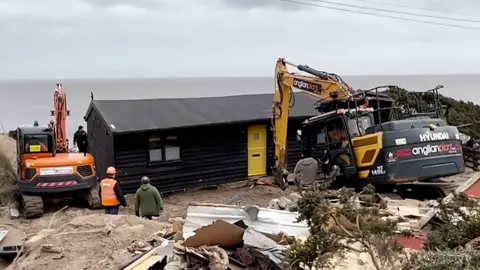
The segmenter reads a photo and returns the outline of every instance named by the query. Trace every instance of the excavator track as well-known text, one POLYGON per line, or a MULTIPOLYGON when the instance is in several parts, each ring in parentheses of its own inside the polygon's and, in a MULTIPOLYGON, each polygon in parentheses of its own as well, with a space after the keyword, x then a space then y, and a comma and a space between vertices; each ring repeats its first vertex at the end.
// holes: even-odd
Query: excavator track
POLYGON ((97 209, 101 208, 101 201, 98 190, 98 185, 95 185, 95 186, 91 188, 86 196, 87 202, 90 209, 97 209))
POLYGON ((43 215, 44 211, 43 199, 39 196, 34 196, 21 194, 22 205, 24 211, 24 215, 27 219, 40 217, 43 215))

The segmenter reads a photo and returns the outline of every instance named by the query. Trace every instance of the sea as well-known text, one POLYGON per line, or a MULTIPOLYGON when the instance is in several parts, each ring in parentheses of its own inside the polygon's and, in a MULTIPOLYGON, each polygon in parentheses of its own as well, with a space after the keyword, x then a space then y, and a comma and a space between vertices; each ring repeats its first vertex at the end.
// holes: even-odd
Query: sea
MULTIPOLYGON (((82 120, 90 103, 92 92, 95 99, 102 100, 165 98, 205 97, 265 93, 274 93, 274 77, 243 77, 227 78, 149 78, 127 79, 76 79, 54 80, 0 80, 0 132, 7 132, 19 126, 30 125, 36 120, 42 125, 48 124, 51 119, 50 112, 53 108, 53 94, 56 83, 62 83, 67 96, 67 107, 71 111, 67 125, 67 132, 71 138, 78 126, 86 123, 82 120)), ((440 90, 443 95, 480 104, 480 92, 478 88, 480 84, 480 74, 476 75, 403 75, 395 76, 391 75, 371 76, 343 76, 343 79, 355 89, 368 89, 381 85, 397 85, 408 90, 417 91, 431 89, 441 84, 445 87, 440 90)))

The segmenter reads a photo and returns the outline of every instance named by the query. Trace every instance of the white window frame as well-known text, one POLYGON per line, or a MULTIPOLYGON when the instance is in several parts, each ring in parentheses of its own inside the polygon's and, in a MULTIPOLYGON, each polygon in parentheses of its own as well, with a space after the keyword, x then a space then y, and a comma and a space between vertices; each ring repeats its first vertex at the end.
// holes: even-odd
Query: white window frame
POLYGON ((149 163, 153 164, 160 163, 166 163, 170 162, 181 161, 181 150, 178 144, 178 137, 170 135, 171 136, 152 135, 147 139, 149 140, 148 145, 148 153, 149 163), (154 141, 160 141, 156 147, 152 149, 150 143, 154 141), (154 157, 152 160, 152 156, 154 157))

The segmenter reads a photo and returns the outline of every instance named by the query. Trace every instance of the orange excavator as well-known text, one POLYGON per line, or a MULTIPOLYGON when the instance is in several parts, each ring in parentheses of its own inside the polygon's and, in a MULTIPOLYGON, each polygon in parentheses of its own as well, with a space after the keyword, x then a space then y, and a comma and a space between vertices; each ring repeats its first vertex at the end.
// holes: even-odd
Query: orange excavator
POLYGON ((95 161, 92 154, 69 152, 66 128, 66 119, 69 114, 67 107, 66 93, 63 91, 62 84, 57 84, 53 97, 54 107, 50 114, 55 118, 46 126, 40 126, 36 120, 33 126, 18 127, 12 134, 17 140, 17 168, 19 178, 17 182, 21 204, 26 218, 41 217, 44 212, 44 199, 81 196, 86 199, 90 208, 99 208, 101 204, 98 192, 98 179, 95 168, 95 161))

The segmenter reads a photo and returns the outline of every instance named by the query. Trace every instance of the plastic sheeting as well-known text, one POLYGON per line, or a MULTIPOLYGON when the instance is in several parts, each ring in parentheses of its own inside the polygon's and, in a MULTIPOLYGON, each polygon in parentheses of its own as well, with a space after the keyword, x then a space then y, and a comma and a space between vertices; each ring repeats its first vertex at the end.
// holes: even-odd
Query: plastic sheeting
POLYGON ((308 237, 309 233, 306 223, 297 223, 296 220, 299 213, 272 209, 260 208, 258 215, 258 220, 252 220, 244 209, 240 208, 225 206, 189 206, 187 210, 187 215, 185 223, 183 227, 183 235, 186 239, 195 234, 193 231, 203 226, 209 225, 220 219, 233 224, 234 223, 241 220, 248 226, 253 228, 259 232, 271 234, 278 234, 284 231, 287 235, 297 237, 308 237))

